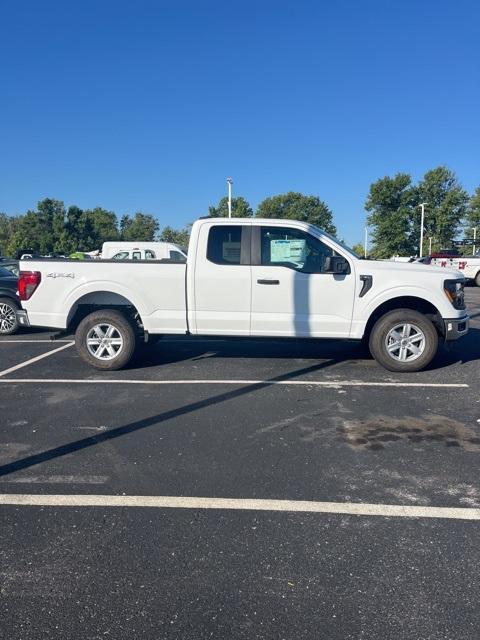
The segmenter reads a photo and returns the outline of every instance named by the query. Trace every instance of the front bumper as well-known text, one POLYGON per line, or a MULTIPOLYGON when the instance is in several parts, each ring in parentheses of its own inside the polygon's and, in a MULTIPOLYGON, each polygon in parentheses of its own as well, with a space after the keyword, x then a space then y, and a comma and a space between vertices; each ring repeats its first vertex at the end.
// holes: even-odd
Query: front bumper
POLYGON ((458 339, 466 335, 469 329, 469 317, 470 316, 466 315, 460 318, 450 319, 444 319, 444 335, 446 341, 450 341, 458 339))
POLYGON ((29 327, 30 325, 27 312, 24 310, 17 310, 16 314, 18 322, 19 325, 23 327, 29 327))

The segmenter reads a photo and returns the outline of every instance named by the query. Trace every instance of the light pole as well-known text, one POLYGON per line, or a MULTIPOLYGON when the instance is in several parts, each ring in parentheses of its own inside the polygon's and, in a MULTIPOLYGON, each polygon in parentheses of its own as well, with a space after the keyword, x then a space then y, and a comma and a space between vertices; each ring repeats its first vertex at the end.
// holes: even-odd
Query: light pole
POLYGON ((476 235, 477 227, 473 228, 473 241, 474 239, 472 255, 475 255, 476 249, 476 235))
POLYGON ((423 257, 423 244, 424 224, 425 208, 426 202, 419 204, 420 208, 421 206, 421 220, 420 237, 420 241, 419 258, 423 257))
POLYGON ((364 249, 364 255, 365 259, 367 258, 368 250, 368 228, 369 227, 365 226, 364 249))
POLYGON ((228 193, 228 217, 231 218, 232 210, 232 187, 233 181, 231 177, 229 177, 228 179, 227 177, 228 193))

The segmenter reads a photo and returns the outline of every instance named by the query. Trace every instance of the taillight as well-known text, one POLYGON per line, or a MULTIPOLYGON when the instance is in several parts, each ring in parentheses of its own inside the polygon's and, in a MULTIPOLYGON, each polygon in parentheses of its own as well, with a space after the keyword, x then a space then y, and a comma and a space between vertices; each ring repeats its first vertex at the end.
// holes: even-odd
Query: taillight
POLYGON ((20 271, 19 276, 18 285, 18 289, 20 300, 25 301, 31 298, 41 281, 41 273, 37 271, 20 271))

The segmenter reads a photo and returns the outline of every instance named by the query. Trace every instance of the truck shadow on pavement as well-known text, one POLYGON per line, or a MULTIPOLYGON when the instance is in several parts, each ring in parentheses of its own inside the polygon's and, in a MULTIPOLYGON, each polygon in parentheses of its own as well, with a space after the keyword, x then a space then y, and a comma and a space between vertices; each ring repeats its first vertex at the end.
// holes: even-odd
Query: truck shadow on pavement
POLYGON ((323 339, 301 339, 294 338, 282 340, 242 338, 223 339, 219 338, 184 338, 171 340, 167 337, 151 347, 139 349, 127 369, 134 369, 179 363, 183 361, 201 362, 205 360, 222 359, 227 358, 248 360, 253 359, 282 359, 335 360, 336 364, 357 360, 372 360, 367 347, 358 341, 339 341, 323 339))
POLYGON ((465 364, 472 361, 480 360, 480 329, 474 328, 470 328, 468 334, 457 341, 450 342, 440 346, 439 351, 428 369, 434 369, 452 365, 458 363, 465 364))
POLYGON ((168 421, 233 399, 259 391, 275 383, 309 374, 326 368, 337 363, 333 360, 286 373, 263 382, 244 386, 198 401, 117 427, 101 433, 74 441, 70 443, 49 449, 0 466, 0 477, 41 464, 48 461, 83 450, 150 427, 161 425, 168 421))
MULTIPOLYGON (((154 345, 140 349, 126 369, 140 369, 189 361, 195 362, 227 358, 248 360, 252 358, 257 359, 283 359, 334 360, 336 364, 366 364, 377 367, 380 373, 384 371, 373 359, 366 344, 356 341, 346 341, 322 339, 291 339, 279 340, 242 338, 238 339, 204 338, 188 338, 171 340, 167 337, 154 345)), ((440 343, 437 355, 426 370, 440 369, 457 363, 464 364, 471 361, 480 360, 480 329, 471 328, 468 334, 459 340, 444 344, 440 343)))

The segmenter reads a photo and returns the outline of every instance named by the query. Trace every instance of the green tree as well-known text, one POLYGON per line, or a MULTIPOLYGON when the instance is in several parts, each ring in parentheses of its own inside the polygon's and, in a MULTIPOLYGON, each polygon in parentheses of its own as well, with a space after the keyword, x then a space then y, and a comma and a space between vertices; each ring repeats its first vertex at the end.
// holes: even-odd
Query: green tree
POLYGON ((46 198, 39 202, 37 208, 37 214, 38 248, 42 254, 47 254, 57 250, 57 246, 61 240, 64 229, 66 213, 64 204, 62 201, 49 198, 46 198))
POLYGON ((476 237, 480 239, 480 186, 478 186, 469 201, 465 219, 465 236, 469 238, 473 238, 473 229, 476 228, 476 237))
POLYGON ((66 220, 62 242, 62 246, 58 248, 58 251, 67 254, 67 255, 76 251, 88 251, 92 249, 89 243, 91 236, 91 225, 87 224, 87 217, 84 211, 76 205, 72 205, 67 209, 66 220))
POLYGON ((420 213, 419 204, 425 202, 424 238, 433 238, 432 249, 446 248, 451 246, 461 226, 462 221, 466 214, 469 201, 468 194, 459 183, 454 172, 443 166, 438 167, 427 172, 414 190, 415 203, 416 207, 412 220, 412 227, 411 232, 412 242, 418 249, 420 233, 420 213))
POLYGON ((389 258, 395 255, 402 255, 407 256, 415 253, 415 246, 413 242, 411 231, 411 221, 415 204, 415 195, 412 187, 410 174, 397 173, 394 177, 386 176, 371 184, 365 207, 369 214, 367 220, 372 230, 371 234, 373 243, 372 255, 376 258, 389 258))
MULTIPOLYGON (((232 217, 249 217, 253 216, 253 211, 250 205, 242 196, 232 198, 232 217)), ((228 197, 223 197, 218 203, 217 207, 211 206, 209 208, 209 217, 228 217, 228 197)))
POLYGON ((38 213, 34 211, 29 210, 24 215, 19 217, 17 226, 10 238, 7 249, 7 251, 10 255, 14 255, 17 250, 23 248, 28 248, 38 252, 40 249, 41 239, 44 234, 44 229, 41 228, 38 213))
POLYGON ((93 208, 95 209, 85 211, 86 220, 84 224, 88 225, 91 241, 91 245, 88 250, 100 249, 103 242, 119 240, 120 236, 117 224, 117 218, 115 213, 104 209, 100 207, 93 208))
POLYGON ((127 215, 122 216, 120 223, 120 231, 122 240, 127 241, 153 241, 159 230, 159 224, 155 217, 149 214, 145 214, 138 212, 132 218, 127 215))
POLYGON ((176 244, 182 247, 188 248, 189 240, 191 229, 191 224, 185 228, 180 230, 176 230, 169 226, 164 227, 160 235, 159 240, 164 242, 168 242, 176 244))
MULTIPOLYGON (((361 243, 355 243, 357 244, 353 245, 352 250, 360 257, 364 257, 365 253, 364 245, 361 243)), ((368 256, 368 251, 367 254, 368 256)))
POLYGON ((316 196, 309 196, 296 192, 290 192, 267 198, 259 204, 256 214, 257 217, 266 218, 280 218, 296 220, 307 222, 315 225, 334 235, 336 234, 336 228, 333 223, 333 218, 332 213, 328 206, 316 196))
POLYGON ((18 218, 14 218, 9 216, 5 213, 0 213, 0 256, 6 256, 8 253, 8 247, 12 236, 14 232, 14 221, 18 220, 18 218))
POLYGON ((17 249, 24 248, 30 248, 43 254, 47 254, 57 251, 57 247, 62 241, 65 231, 65 209, 63 201, 46 198, 38 203, 36 211, 27 211, 25 215, 19 217, 11 222, 13 233, 10 234, 10 239, 8 243, 8 252, 13 255, 17 249))

